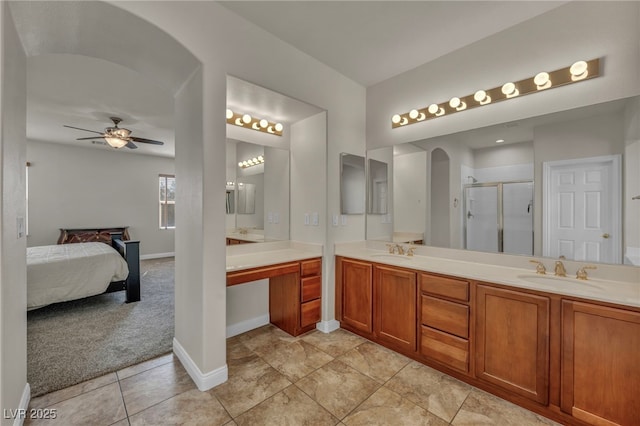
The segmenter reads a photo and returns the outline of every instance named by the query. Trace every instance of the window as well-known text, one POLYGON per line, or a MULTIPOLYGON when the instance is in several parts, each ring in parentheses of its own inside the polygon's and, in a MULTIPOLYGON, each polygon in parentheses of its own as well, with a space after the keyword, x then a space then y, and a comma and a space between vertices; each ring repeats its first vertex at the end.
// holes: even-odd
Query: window
POLYGON ((174 175, 159 175, 159 225, 160 229, 175 229, 175 189, 176 183, 174 175))

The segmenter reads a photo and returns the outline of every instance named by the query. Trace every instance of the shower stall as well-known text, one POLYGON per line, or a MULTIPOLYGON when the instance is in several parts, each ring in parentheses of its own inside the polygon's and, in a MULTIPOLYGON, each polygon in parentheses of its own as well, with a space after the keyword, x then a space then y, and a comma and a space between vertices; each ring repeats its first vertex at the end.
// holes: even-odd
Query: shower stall
POLYGON ((533 255, 533 209, 534 189, 532 181, 515 181, 511 182, 476 183, 464 185, 463 195, 464 199, 464 247, 470 250, 528 255, 533 255))

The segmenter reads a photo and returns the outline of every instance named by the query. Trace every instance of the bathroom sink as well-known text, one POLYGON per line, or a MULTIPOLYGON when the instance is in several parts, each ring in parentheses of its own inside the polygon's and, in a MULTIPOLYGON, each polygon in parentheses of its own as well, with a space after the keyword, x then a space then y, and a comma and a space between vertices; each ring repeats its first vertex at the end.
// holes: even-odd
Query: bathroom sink
POLYGON ((536 274, 523 274, 518 276, 519 279, 548 289, 563 289, 592 291, 597 290, 604 290, 603 286, 599 285, 592 280, 580 280, 568 277, 560 277, 536 274))
POLYGON ((375 258, 375 259, 380 261, 401 262, 408 262, 413 258, 406 256, 401 255, 386 253, 376 253, 371 255, 371 257, 375 258))

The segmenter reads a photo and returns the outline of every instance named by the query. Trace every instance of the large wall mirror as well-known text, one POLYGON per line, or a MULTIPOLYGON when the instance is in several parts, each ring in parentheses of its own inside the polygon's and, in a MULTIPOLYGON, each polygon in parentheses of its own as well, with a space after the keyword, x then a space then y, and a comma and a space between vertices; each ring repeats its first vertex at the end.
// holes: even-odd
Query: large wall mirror
POLYGON ((365 190, 366 186, 365 175, 365 158, 354 154, 340 153, 340 186, 341 214, 364 214, 365 210, 365 190))
POLYGON ((227 236, 239 240, 245 239, 250 242, 289 240, 289 150, 277 148, 231 139, 227 139, 227 236), (240 163, 259 158, 265 161, 249 167, 240 163))
POLYGON ((392 158, 389 187, 390 226, 382 227, 374 220, 367 219, 367 238, 400 241, 420 240, 406 235, 422 235, 424 244, 439 247, 548 257, 617 264, 640 265, 640 98, 634 97, 542 116, 374 150, 367 153, 369 158, 392 158))

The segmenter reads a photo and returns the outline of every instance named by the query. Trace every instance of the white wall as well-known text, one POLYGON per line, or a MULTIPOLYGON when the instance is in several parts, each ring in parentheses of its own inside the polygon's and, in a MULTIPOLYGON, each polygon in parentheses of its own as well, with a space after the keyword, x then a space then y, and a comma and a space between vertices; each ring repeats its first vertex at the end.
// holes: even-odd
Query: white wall
POLYGON ((264 185, 265 189, 264 202, 264 210, 265 214, 264 223, 264 231, 265 239, 270 240, 288 240, 290 228, 290 171, 289 162, 290 152, 287 150, 265 147, 265 157, 264 174, 264 185))
POLYGON ((423 151, 404 155, 395 156, 393 162, 393 210, 394 232, 413 232, 424 233, 427 216, 426 204, 427 190, 427 153, 423 151))
POLYGON ((451 192, 450 184, 451 172, 451 161, 447 154, 441 149, 437 149, 431 152, 430 173, 430 211, 429 215, 430 231, 430 245, 447 248, 451 247, 450 234, 451 230, 451 216, 452 204, 449 200, 451 192))
POLYGON ((131 238, 140 241, 141 255, 150 255, 174 252, 174 230, 159 230, 158 179, 159 174, 175 174, 174 159, 130 153, 125 150, 99 149, 87 147, 66 145, 30 140, 27 144, 27 160, 32 164, 29 168, 29 228, 28 247, 55 244, 60 233, 58 228, 83 228, 128 226, 131 238))
MULTIPOLYGON (((0 57, 0 146, 2 202, 0 212, 1 233, 0 248, 0 385, 0 409, 7 410, 20 408, 26 409, 29 393, 26 377, 26 239, 17 235, 17 219, 25 217, 26 209, 25 197, 26 131, 26 59, 13 22, 9 13, 7 2, 1 2, 0 7, 0 32, 1 36, 0 57)), ((12 424, 14 420, 3 414, 1 421, 3 425, 12 424)))
POLYGON ((432 137, 550 113, 640 94, 640 67, 638 43, 640 27, 638 23, 639 2, 571 2, 523 23, 481 40, 426 64, 370 87, 367 91, 367 149, 424 139, 432 137), (602 76, 587 81, 473 109, 396 129, 391 129, 391 118, 394 114, 407 112, 411 109, 445 101, 454 96, 465 96, 481 89, 499 86, 505 82, 533 76, 541 70, 553 70, 569 66, 574 60, 604 58, 602 76))

